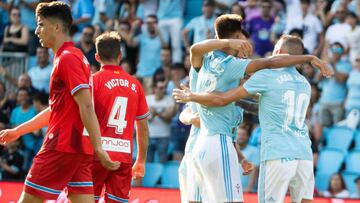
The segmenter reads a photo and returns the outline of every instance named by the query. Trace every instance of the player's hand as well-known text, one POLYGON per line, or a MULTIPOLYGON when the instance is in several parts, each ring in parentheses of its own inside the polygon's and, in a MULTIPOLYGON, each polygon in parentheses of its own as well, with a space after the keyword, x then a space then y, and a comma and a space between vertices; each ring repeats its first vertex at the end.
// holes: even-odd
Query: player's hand
POLYGON ((327 65, 325 62, 316 57, 315 57, 310 61, 312 62, 310 62, 313 67, 317 67, 321 72, 321 73, 323 76, 328 78, 334 75, 334 74, 333 70, 329 67, 327 65))
POLYGON ((238 51, 238 57, 241 58, 247 58, 251 56, 253 51, 253 50, 252 46, 250 42, 246 40, 235 39, 231 39, 229 42, 229 44, 230 48, 238 51))
POLYGON ((253 164, 249 162, 245 159, 245 161, 244 159, 241 163, 241 165, 243 169, 243 175, 248 175, 254 170, 254 166, 253 164))
POLYGON ((8 129, 0 131, 0 144, 2 145, 9 144, 9 143, 14 141, 20 137, 20 136, 16 129, 8 129))
POLYGON ((173 92, 173 96, 174 100, 178 103, 185 103, 190 102, 190 100, 192 93, 189 88, 182 84, 180 84, 181 89, 174 89, 173 92))
POLYGON ((200 120, 199 113, 197 113, 193 114, 194 115, 190 118, 190 122, 192 126, 193 125, 198 128, 200 128, 200 120))
POLYGON ((132 169, 132 175, 133 179, 138 180, 136 179, 143 178, 145 174, 145 163, 138 162, 136 161, 133 166, 132 169))
POLYGON ((101 148, 102 149, 96 150, 96 154, 100 161, 103 167, 104 167, 109 170, 117 170, 120 166, 120 162, 116 161, 115 162, 111 160, 107 152, 105 151, 101 148))

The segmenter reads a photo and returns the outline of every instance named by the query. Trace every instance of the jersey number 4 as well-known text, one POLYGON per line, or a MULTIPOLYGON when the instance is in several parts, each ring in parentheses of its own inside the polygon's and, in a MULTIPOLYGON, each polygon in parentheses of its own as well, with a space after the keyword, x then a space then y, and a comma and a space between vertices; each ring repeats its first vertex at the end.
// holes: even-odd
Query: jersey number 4
POLYGON ((127 125, 127 121, 125 119, 127 107, 128 99, 127 97, 116 97, 111 110, 108 120, 107 126, 110 127, 114 127, 115 129, 115 133, 118 134, 123 134, 123 132, 127 125))
POLYGON ((304 124, 306 113, 307 108, 309 104, 309 97, 307 94, 303 93, 299 94, 296 98, 295 91, 289 90, 284 93, 282 101, 287 105, 285 122, 284 125, 288 127, 290 125, 294 122, 295 122, 295 126, 298 128, 302 128, 304 124))

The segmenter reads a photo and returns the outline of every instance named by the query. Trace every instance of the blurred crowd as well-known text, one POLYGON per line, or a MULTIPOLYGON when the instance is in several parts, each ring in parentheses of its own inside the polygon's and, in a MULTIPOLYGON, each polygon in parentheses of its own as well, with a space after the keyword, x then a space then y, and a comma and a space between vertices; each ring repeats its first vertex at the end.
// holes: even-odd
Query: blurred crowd
MULTIPOLYGON (((309 64, 298 65, 298 70, 311 82, 312 94, 307 120, 313 145, 314 161, 315 170, 319 151, 325 145, 323 135, 327 128, 339 123, 353 130, 359 129, 360 93, 360 0, 173 0, 62 0, 71 5, 74 20, 71 34, 77 47, 82 50, 90 63, 93 73, 101 68, 95 59, 95 50, 94 39, 104 31, 118 31, 122 39, 122 60, 120 65, 129 73, 141 81, 146 92, 151 115, 149 119, 150 139, 147 161, 164 163, 170 160, 177 161, 181 160, 190 127, 183 125, 177 118, 185 105, 176 104, 171 96, 172 90, 179 87, 181 83, 188 83, 188 73, 190 68, 189 49, 192 44, 215 36, 213 24, 217 16, 226 13, 240 14, 243 18, 243 28, 247 30, 254 48, 253 58, 270 56, 276 42, 282 34, 296 35, 303 39, 306 54, 312 54, 320 57, 334 69, 335 77, 328 79, 323 77, 309 64)), ((48 106, 49 81, 52 68, 53 51, 40 47, 38 39, 34 32, 36 28, 35 9, 40 0, 0 0, 0 45, 2 52, 23 52, 28 54, 29 62, 25 72, 15 77, 9 73, 9 67, 2 63, 0 53, 0 129, 16 126, 32 118, 39 112, 48 106), (8 91, 5 82, 13 87, 17 91, 8 91)), ((2 149, 0 162, 1 180, 23 180, 34 156, 40 148, 46 129, 27 135, 2 149)), ((247 158, 258 166, 259 162, 260 129, 256 115, 245 113, 244 122, 238 129, 237 143, 247 158)), ((360 198, 360 179, 356 179, 358 187, 357 193, 352 194, 348 192, 340 174, 334 174, 329 182, 329 189, 320 195, 328 196, 360 198)), ((243 179, 244 191, 249 192, 256 192, 257 170, 252 175, 243 179)))

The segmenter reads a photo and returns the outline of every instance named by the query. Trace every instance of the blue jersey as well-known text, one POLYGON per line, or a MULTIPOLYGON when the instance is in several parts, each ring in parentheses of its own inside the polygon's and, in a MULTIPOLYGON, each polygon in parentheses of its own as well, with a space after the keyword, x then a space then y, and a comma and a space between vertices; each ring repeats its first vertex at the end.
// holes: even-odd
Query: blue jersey
MULTIPOLYGON (((198 136, 200 129, 192 125, 191 128, 188 139, 187 140, 185 148, 185 153, 190 152, 191 152, 198 136)), ((196 86, 198 77, 198 73, 192 66, 189 73, 190 80, 190 84, 189 84, 191 92, 196 92, 196 86)), ((194 114, 198 112, 197 109, 196 104, 192 102, 191 101, 188 105, 192 112, 194 114)))
MULTIPOLYGON (((240 81, 244 76, 246 68, 250 61, 246 59, 246 60, 227 55, 220 51, 214 51, 204 55, 202 67, 199 73, 197 85, 197 92, 210 92, 215 91, 224 92, 229 90, 238 86, 240 81)), ((243 110, 235 105, 234 102, 222 107, 208 107, 197 104, 202 127, 201 128, 201 134, 208 135, 212 135, 221 134, 229 136, 233 138, 234 137, 236 128, 242 120, 242 116, 243 110)))
POLYGON ((243 86, 250 94, 260 93, 259 108, 259 117, 261 129, 261 161, 271 160, 285 158, 308 160, 312 160, 311 142, 308 133, 308 129, 305 123, 305 118, 311 95, 311 87, 307 80, 294 68, 286 68, 274 70, 267 69, 256 72, 243 86))

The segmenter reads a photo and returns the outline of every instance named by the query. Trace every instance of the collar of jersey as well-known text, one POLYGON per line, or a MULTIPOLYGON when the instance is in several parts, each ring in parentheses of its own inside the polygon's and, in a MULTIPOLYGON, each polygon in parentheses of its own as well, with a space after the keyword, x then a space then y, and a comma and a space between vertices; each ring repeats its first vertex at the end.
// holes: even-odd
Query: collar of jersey
POLYGON ((100 68, 107 70, 115 70, 122 71, 122 67, 121 66, 111 65, 104 65, 100 68))
POLYGON ((69 47, 74 46, 74 43, 70 41, 66 42, 64 42, 60 48, 58 50, 56 54, 56 55, 61 54, 63 50, 69 47))

